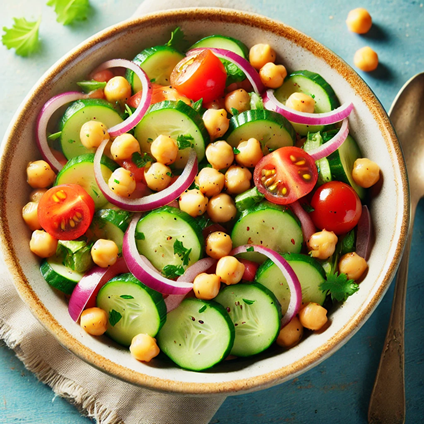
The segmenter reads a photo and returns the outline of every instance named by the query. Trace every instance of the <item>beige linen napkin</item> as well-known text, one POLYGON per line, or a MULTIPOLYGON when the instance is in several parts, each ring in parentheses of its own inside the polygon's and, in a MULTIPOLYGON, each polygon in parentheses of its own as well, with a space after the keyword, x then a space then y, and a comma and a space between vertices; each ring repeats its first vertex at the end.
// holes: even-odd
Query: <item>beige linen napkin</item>
MULTIPOLYGON (((2 258, 0 264, 0 275, 4 275, 0 285, 0 336, 10 348, 14 349, 20 361, 43 382, 49 385, 57 395, 62 396, 75 405, 84 414, 95 419, 98 423, 111 424, 119 423, 132 424, 138 423, 149 424, 197 424, 208 423, 225 399, 224 395, 203 397, 186 396, 156 393, 146 389, 139 388, 109 376, 87 364, 66 350, 42 327, 19 297, 12 283, 2 258)), ((225 7, 234 6, 235 1, 207 1, 201 0, 193 1, 145 0, 133 16, 163 9, 176 8, 180 7, 207 6, 225 7)), ((237 2, 237 8, 246 8, 242 2, 237 2)))

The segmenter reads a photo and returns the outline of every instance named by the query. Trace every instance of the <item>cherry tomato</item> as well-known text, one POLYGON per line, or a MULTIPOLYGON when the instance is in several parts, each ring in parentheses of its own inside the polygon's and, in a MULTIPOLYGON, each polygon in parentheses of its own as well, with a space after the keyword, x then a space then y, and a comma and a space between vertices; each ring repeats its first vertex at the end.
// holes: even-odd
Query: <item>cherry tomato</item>
POLYGON ((83 188, 75 184, 63 184, 50 189, 41 197, 38 207, 38 217, 41 227, 49 234, 57 239, 64 240, 74 240, 84 234, 90 225, 95 211, 95 205, 93 200, 83 188))
POLYGON ((249 260, 243 259, 239 259, 240 262, 245 265, 245 270, 243 275, 242 280, 249 281, 254 281, 254 280, 259 264, 255 262, 249 260))
POLYGON ((257 188, 269 201, 279 204, 289 204, 311 192, 315 185, 318 177, 317 169, 314 161, 310 155, 300 148, 289 146, 278 149, 262 158, 255 167, 254 174, 254 181, 257 188))
POLYGON ((311 205, 314 210, 310 215, 316 227, 320 229, 325 229, 333 232, 338 235, 346 233, 353 229, 357 224, 360 218, 362 211, 362 207, 360 199, 354 189, 345 183, 337 181, 331 181, 320 186, 314 194, 311 201, 311 205))
POLYGON ((129 159, 127 160, 122 161, 122 167, 123 167, 128 170, 132 173, 134 177, 136 182, 141 182, 145 184, 146 184, 145 176, 144 175, 145 167, 138 168, 132 160, 129 159))
MULTIPOLYGON (((151 104, 158 103, 167 100, 176 101, 181 100, 187 104, 191 106, 191 101, 186 97, 180 94, 176 89, 169 86, 164 86, 157 84, 152 84, 152 93, 151 104)), ((137 108, 140 102, 142 95, 142 91, 139 91, 132 96, 128 99, 127 103, 130 107, 137 108)))
POLYGON ((223 95, 225 89, 226 79, 227 75, 224 66, 218 58, 209 50, 204 50, 202 52, 186 57, 177 64, 170 76, 171 84, 180 93, 195 101, 202 99, 205 104, 223 95))

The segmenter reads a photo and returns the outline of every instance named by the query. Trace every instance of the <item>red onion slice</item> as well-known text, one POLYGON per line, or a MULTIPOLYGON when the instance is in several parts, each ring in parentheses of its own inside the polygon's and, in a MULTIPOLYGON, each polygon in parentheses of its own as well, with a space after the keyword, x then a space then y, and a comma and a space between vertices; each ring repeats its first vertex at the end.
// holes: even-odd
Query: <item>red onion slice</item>
POLYGON ((142 96, 139 104, 133 114, 120 124, 108 129, 109 134, 113 137, 116 137, 129 131, 138 124, 150 106, 152 93, 152 87, 149 79, 146 73, 136 64, 126 59, 113 59, 105 62, 93 71, 93 74, 109 68, 122 67, 132 70, 140 79, 142 86, 142 96))
POLYGON ((368 208, 366 205, 362 205, 362 213, 357 226, 356 251, 357 254, 362 257, 367 261, 368 261, 371 249, 371 243, 372 225, 370 213, 368 208))
POLYGON ((59 172, 64 167, 54 156, 48 143, 46 133, 49 120, 56 110, 69 103, 74 101, 86 98, 85 93, 75 92, 67 92, 55 96, 48 100, 42 108, 37 118, 36 127, 36 141, 41 154, 43 158, 51 167, 55 172, 59 172))
POLYGON ((306 212, 297 200, 289 205, 293 212, 297 217, 301 223, 302 233, 303 231, 304 242, 308 243, 311 236, 316 232, 316 228, 309 214, 306 212))
POLYGON ((175 182, 165 189, 159 192, 135 199, 127 199, 117 195, 110 189, 102 174, 100 161, 108 140, 104 140, 95 153, 94 162, 94 172, 97 184, 108 201, 122 209, 135 212, 148 211, 168 204, 176 199, 187 189, 188 189, 194 180, 198 170, 196 152, 192 148, 186 166, 181 174, 175 182))
POLYGON ((183 295, 188 293, 192 288, 192 283, 185 281, 174 281, 164 277, 160 272, 155 269, 148 259, 138 253, 135 238, 135 232, 138 221, 142 214, 135 214, 124 236, 123 245, 123 256, 127 264, 128 268, 132 274, 147 286, 163 294, 168 294, 183 295))
POLYGON ((297 111, 286 106, 277 100, 274 94, 274 90, 270 89, 263 95, 264 108, 279 113, 291 122, 299 124, 314 125, 327 125, 336 123, 341 121, 349 116, 354 107, 353 103, 346 103, 332 111, 324 113, 306 113, 297 111))
POLYGON ((235 53, 231 51, 223 49, 202 47, 190 50, 186 55, 191 55, 202 51, 206 49, 210 50, 219 58, 225 59, 232 63, 244 72, 247 78, 250 82, 254 90, 257 94, 261 94, 265 91, 265 87, 262 82, 257 71, 247 60, 235 53))
POLYGON ((282 318, 281 327, 283 327, 289 323, 298 312, 300 308, 302 300, 302 295, 301 286, 298 278, 292 268, 282 256, 276 252, 266 247, 255 245, 244 245, 233 249, 230 255, 237 255, 253 248, 255 252, 261 253, 273 261, 281 271, 285 277, 291 293, 290 300, 286 314, 282 318))
POLYGON ((76 323, 85 308, 94 307, 96 304, 96 297, 101 287, 112 278, 117 275, 128 272, 128 268, 124 259, 125 258, 119 258, 113 266, 107 268, 95 267, 88 271, 78 283, 72 293, 68 306, 68 310, 71 317, 76 323))

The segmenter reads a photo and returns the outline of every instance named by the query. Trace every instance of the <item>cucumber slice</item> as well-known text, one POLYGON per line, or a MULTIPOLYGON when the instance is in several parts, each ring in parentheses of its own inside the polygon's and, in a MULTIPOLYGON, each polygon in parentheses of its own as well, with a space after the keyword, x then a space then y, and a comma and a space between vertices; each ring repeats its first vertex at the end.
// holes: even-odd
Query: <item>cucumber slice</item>
POLYGON ((121 116, 113 107, 110 103, 105 100, 99 99, 83 99, 73 103, 68 107, 63 116, 59 125, 61 133, 60 141, 63 154, 68 159, 87 153, 92 153, 95 149, 88 149, 83 146, 80 140, 80 131, 83 124, 89 121, 94 120, 101 121, 108 129, 124 121, 121 116))
POLYGON ((122 252, 122 247, 124 234, 128 226, 132 216, 130 212, 122 210, 106 209, 102 209, 95 213, 90 229, 90 235, 94 242, 99 239, 106 239, 114 241, 118 247, 120 255, 122 252))
POLYGON ((189 50, 196 48, 208 47, 213 48, 218 48, 228 50, 233 52, 246 59, 248 59, 249 54, 249 50, 245 44, 238 40, 234 38, 226 36, 218 35, 212 35, 203 38, 195 43, 189 50))
POLYGON ((235 327, 235 339, 231 354, 236 356, 245 357, 257 354, 265 350, 274 342, 279 333, 282 314, 279 302, 272 292, 260 284, 240 284, 224 287, 214 300, 222 305, 228 312, 235 327))
MULTIPOLYGON (((162 85, 170 85, 170 76, 174 68, 185 56, 173 48, 168 46, 163 45, 145 49, 134 58, 133 62, 138 65, 145 71, 151 82, 162 85)), ((139 78, 130 70, 126 70, 126 78, 129 82, 132 88, 133 94, 143 89, 139 78)))
MULTIPOLYGON (((265 246, 280 253, 299 253, 303 243, 303 236, 300 224, 298 220, 295 216, 288 208, 263 201, 254 207, 249 209, 244 210, 240 217, 234 225, 231 236, 233 242, 233 246, 236 247, 247 244, 253 244, 265 246)), ((261 263, 265 260, 264 256, 256 252, 239 254, 240 257, 261 263)))
POLYGON ((231 146, 237 147, 240 142, 251 138, 255 138, 260 141, 265 155, 271 149, 275 150, 281 147, 293 145, 296 139, 295 131, 289 121, 281 115, 275 112, 257 109, 243 112, 231 118, 229 128, 224 137, 231 146))
MULTIPOLYGON (((318 172, 318 176, 317 185, 319 186, 327 182, 332 181, 330 166, 327 158, 325 157, 320 159, 315 162, 317 167, 318 172)), ((308 132, 307 139, 303 147, 304 150, 309 153, 322 145, 323 141, 321 134, 318 132, 314 133, 308 132)))
POLYGON ((256 186, 240 194, 235 197, 235 205, 238 211, 242 212, 246 209, 252 208, 253 207, 264 199, 264 195, 257 190, 256 186))
MULTIPOLYGON (((319 289, 319 285, 325 280, 325 271, 318 261, 306 255, 300 254, 284 254, 283 256, 291 266, 298 278, 302 289, 302 303, 314 302, 322 305, 326 297, 324 293, 319 289)), ((255 281, 263 285, 273 292, 280 303, 283 315, 286 313, 290 300, 290 291, 285 278, 279 268, 269 259, 259 267, 255 279, 255 281)))
MULTIPOLYGON (((318 74, 305 70, 291 73, 288 78, 286 78, 283 84, 279 89, 275 91, 275 95, 278 100, 284 104, 285 104, 289 96, 295 92, 299 92, 307 94, 314 98, 315 102, 314 113, 322 113, 329 112, 340 105, 336 95, 331 86, 318 74)), ((325 126, 313 126, 298 124, 293 124, 294 129, 301 135, 305 135, 309 132, 315 132, 323 130, 325 126)))
POLYGON ((148 334, 154 338, 166 320, 166 307, 162 295, 143 284, 136 278, 131 273, 118 275, 112 279, 101 288, 97 296, 97 306, 107 312, 109 316, 107 328, 107 334, 118 343, 127 346, 131 345, 132 338, 141 333, 148 334))
MULTIPOLYGON (((94 201, 96 210, 102 208, 107 202, 96 182, 94 174, 94 153, 89 153, 75 157, 68 161, 67 163, 58 174, 54 185, 69 184, 77 184, 84 188, 94 201)), ((106 181, 108 181, 113 171, 119 167, 113 160, 104 155, 101 160, 101 169, 103 177, 106 181)))
MULTIPOLYGON (((199 162, 205 157, 205 147, 209 140, 209 135, 205 127, 201 116, 191 107, 181 101, 166 101, 154 104, 136 127, 134 134, 140 144, 142 151, 150 154, 150 143, 160 135, 166 135, 170 136, 176 140, 179 135, 191 135, 193 138, 194 148, 199 162)), ((183 169, 187 161, 191 149, 187 148, 179 151, 179 156, 174 165, 177 169, 183 169)))
MULTIPOLYGON (((367 190, 356 184, 352 177, 353 166, 356 159, 363 157, 359 147, 355 140, 349 134, 348 136, 341 146, 337 150, 327 157, 333 179, 344 182, 353 188, 361 199, 362 200, 366 199, 367 190)), ((339 130, 333 130, 322 134, 324 142, 326 142, 332 138, 339 130)))
POLYGON ((184 248, 188 249, 192 249, 189 255, 189 265, 193 264, 202 257, 204 241, 201 230, 194 218, 177 208, 169 207, 165 206, 154 210, 139 220, 136 230, 137 246, 139 253, 149 259, 156 268, 162 271, 164 267, 168 265, 177 266, 183 266, 182 256, 174 253, 174 245, 177 240, 182 243, 184 248))
POLYGON ((42 275, 48 284, 58 290, 66 294, 71 295, 76 285, 81 279, 83 276, 83 274, 76 272, 69 268, 63 265, 60 257, 54 256, 47 259, 43 260, 40 266, 40 271, 42 275))
POLYGON ((168 314, 167 321, 157 336, 157 340, 161 350, 173 361, 182 368, 195 371, 201 371, 211 367, 225 358, 230 352, 234 342, 235 331, 234 326, 226 310, 219 304, 213 301, 207 301, 194 298, 187 298, 175 309, 168 314))

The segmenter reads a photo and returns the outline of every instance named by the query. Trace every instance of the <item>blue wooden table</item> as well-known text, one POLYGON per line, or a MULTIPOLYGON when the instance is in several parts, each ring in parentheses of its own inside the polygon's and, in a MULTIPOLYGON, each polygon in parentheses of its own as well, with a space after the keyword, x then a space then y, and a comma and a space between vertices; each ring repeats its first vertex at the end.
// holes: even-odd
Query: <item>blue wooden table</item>
MULTIPOLYGON (((361 74, 388 110, 398 90, 413 75, 424 70, 424 0, 378 0, 356 3, 346 0, 299 0, 295 1, 273 0, 251 0, 250 4, 263 14, 280 20, 310 35, 330 48, 352 65, 355 50, 365 45, 373 47, 379 53, 380 65, 377 71, 369 74, 361 74), (349 9, 360 6, 366 7, 373 17, 374 25, 370 33, 364 36, 348 33, 344 22, 349 9)), ((228 398, 213 419, 212 423, 252 424, 281 423, 365 423, 369 399, 388 323, 393 292, 392 287, 368 322, 345 346, 318 367, 287 383, 261 392, 228 398)), ((26 93, 48 67, 71 48, 92 34, 131 15, 141 0, 90 0, 93 8, 89 21, 79 23, 72 27, 63 27, 56 22, 53 10, 45 5, 45 0, 2 0, 0 26, 10 26, 14 17, 36 18, 41 14, 43 18, 40 33, 42 40, 42 50, 30 59, 22 59, 0 46, 1 75, 0 80, 0 134, 3 134, 11 117, 26 93)), ((64 400, 55 397, 50 388, 38 382, 35 377, 24 368, 12 351, 0 343, 0 423, 80 424, 91 422, 64 400)), ((424 202, 420 203, 417 213, 412 248, 406 319, 406 377, 407 423, 416 424, 424 421, 424 321, 423 317, 424 281, 424 267, 421 250, 424 246, 424 202)))

